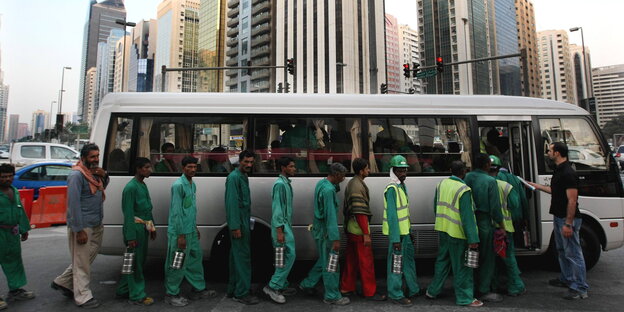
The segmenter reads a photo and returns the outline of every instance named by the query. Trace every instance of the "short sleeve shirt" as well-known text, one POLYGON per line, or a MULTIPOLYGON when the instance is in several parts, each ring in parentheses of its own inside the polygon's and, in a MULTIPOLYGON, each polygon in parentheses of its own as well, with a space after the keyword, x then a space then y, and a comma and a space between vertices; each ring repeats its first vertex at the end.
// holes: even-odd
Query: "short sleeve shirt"
MULTIPOLYGON (((568 197, 566 193, 567 189, 578 189, 579 185, 579 180, 575 171, 571 166, 570 161, 565 161, 557 166, 554 171, 551 182, 551 189, 552 193, 550 211, 548 211, 556 217, 565 218, 567 214, 568 197)), ((579 218, 581 217, 577 202, 575 218, 579 218)))

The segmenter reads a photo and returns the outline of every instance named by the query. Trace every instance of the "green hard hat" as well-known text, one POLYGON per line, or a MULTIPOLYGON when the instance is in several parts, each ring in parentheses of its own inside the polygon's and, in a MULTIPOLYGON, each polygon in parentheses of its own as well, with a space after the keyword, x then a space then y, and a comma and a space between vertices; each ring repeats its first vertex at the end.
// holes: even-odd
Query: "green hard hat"
POLYGON ((498 166, 498 167, 502 166, 502 162, 501 162, 500 158, 494 155, 489 155, 490 161, 491 159, 491 164, 494 166, 498 166))
POLYGON ((391 167, 407 168, 409 167, 407 163, 407 161, 405 157, 401 155, 396 155, 391 159, 390 164, 391 167))

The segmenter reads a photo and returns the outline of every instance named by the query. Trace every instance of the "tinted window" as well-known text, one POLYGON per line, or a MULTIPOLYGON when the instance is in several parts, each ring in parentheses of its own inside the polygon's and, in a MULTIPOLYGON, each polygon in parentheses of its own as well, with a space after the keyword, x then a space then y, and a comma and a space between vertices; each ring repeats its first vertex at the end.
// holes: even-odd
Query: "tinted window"
POLYGON ((21 149, 21 156, 25 158, 35 158, 44 159, 45 157, 45 146, 22 146, 21 149))
POLYGON ((606 170, 606 155, 599 143, 598 137, 592 129, 587 120, 579 118, 555 118, 551 119, 541 119, 540 123, 543 151, 546 163, 545 167, 547 172, 552 172, 550 161, 547 155, 549 145, 554 142, 562 142, 566 144, 568 148, 568 159, 573 165, 577 171, 602 170, 606 170))
POLYGON ((38 166, 40 167, 36 167, 21 175, 20 180, 34 181, 38 181, 41 180, 41 177, 43 173, 43 166, 38 166))
POLYGON ((50 165, 48 166, 41 166, 44 168, 42 173, 43 173, 41 180, 50 181, 66 181, 68 176, 71 171, 71 167, 67 166, 55 165, 50 165))

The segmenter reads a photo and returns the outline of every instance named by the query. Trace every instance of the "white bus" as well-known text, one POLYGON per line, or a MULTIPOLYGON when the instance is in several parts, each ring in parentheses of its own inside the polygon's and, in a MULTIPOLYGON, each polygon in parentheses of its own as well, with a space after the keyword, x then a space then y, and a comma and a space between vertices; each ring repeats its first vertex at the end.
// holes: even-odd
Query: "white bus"
MULTIPOLYGON (((352 158, 363 157, 370 161, 372 172, 366 182, 369 186, 374 216, 371 221, 374 252, 379 259, 385 257, 387 240, 381 233, 384 187, 388 182, 389 158, 398 153, 407 157, 410 167, 406 183, 411 205, 412 237, 418 257, 435 257, 438 247, 438 234, 433 230, 434 216, 433 197, 436 184, 450 174, 449 165, 454 160, 463 160, 469 168, 482 147, 496 147, 504 163, 515 174, 527 180, 548 184, 552 173, 545 151, 550 141, 571 138, 576 159, 571 157, 580 179, 579 203, 584 222, 581 231, 582 245, 589 269, 597 262, 602 251, 621 247, 624 242, 624 192, 617 167, 597 126, 587 112, 573 105, 535 98, 495 96, 347 95, 153 93, 120 93, 107 95, 101 104, 90 139, 101 147, 101 162, 111 178, 104 207, 105 230, 102 254, 121 254, 123 250, 121 199, 122 190, 133 175, 133 160, 138 156, 150 158, 154 163, 169 161, 172 165, 160 167, 170 172, 156 172, 146 181, 154 204, 153 214, 160 233, 157 241, 151 244, 151 255, 164 255, 166 248, 166 235, 171 183, 181 175, 179 162, 186 154, 199 158, 199 169, 196 177, 198 210, 197 223, 201 234, 201 244, 206 256, 225 265, 229 246, 224 205, 224 186, 226 175, 235 168, 238 153, 244 149, 252 150, 258 155, 250 179, 253 217, 255 221, 252 242, 253 259, 270 267, 272 250, 270 241, 271 189, 278 173, 274 160, 285 154, 295 158, 298 171, 292 182, 295 196, 293 220, 298 259, 314 259, 317 253, 307 226, 313 221, 313 192, 315 184, 325 176, 329 164, 340 161, 349 169, 352 158), (166 142, 174 145, 173 151, 161 149, 166 142), (482 143, 490 132, 496 132, 487 144, 482 143)), ((524 245, 521 235, 516 243, 518 255, 540 255, 555 243, 552 239, 553 221, 549 212, 550 194, 525 190, 529 199, 527 220, 531 243, 524 245)))

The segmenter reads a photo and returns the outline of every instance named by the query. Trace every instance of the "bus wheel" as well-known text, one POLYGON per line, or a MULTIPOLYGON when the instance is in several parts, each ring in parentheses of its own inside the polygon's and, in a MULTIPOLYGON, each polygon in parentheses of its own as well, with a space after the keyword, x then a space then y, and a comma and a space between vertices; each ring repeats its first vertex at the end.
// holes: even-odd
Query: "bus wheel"
POLYGON ((586 268, 587 271, 591 270, 598 261, 600 257, 601 253, 601 245, 598 236, 592 227, 584 222, 581 227, 579 234, 580 234, 580 242, 582 249, 584 257, 586 268))

